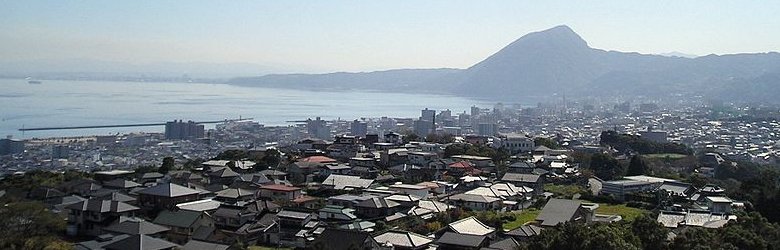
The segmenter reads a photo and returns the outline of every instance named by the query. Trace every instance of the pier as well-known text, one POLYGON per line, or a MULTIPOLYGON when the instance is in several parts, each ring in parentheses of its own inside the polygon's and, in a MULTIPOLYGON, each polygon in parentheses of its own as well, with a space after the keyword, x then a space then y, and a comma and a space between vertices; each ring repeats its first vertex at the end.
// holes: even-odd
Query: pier
MULTIPOLYGON (((164 126, 167 124, 164 122, 162 123, 150 123, 128 124, 100 125, 73 126, 48 127, 28 128, 20 128, 19 131, 31 131, 54 130, 59 130, 82 129, 109 128, 130 127, 141 127, 160 126, 164 126)), ((251 120, 254 118, 241 118, 237 119, 228 119, 222 120, 210 121, 194 122, 200 124, 210 124, 227 122, 240 121, 251 120)))

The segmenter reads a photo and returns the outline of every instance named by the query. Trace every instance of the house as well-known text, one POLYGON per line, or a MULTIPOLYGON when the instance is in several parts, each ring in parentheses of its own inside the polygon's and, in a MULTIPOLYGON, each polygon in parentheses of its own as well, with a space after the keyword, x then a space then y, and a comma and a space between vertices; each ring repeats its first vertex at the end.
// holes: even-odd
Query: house
POLYGON ((527 225, 523 225, 504 234, 511 237, 518 241, 526 241, 533 237, 538 235, 541 233, 542 229, 541 227, 531 224, 527 225))
POLYGON ((501 181, 513 184, 516 186, 522 186, 529 187, 534 190, 534 194, 539 195, 543 193, 544 185, 544 178, 540 175, 533 174, 511 173, 506 173, 501 177, 501 181))
POLYGON ((124 179, 128 178, 133 175, 134 171, 126 170, 109 170, 107 171, 97 171, 93 173, 95 177, 95 181, 96 180, 102 183, 103 183, 107 181, 118 179, 124 179))
POLYGON ((192 239, 197 232, 212 229, 216 226, 214 220, 208 213, 194 211, 182 210, 174 211, 164 210, 159 213, 153 222, 159 225, 165 226, 172 229, 166 233, 166 238, 171 241, 180 244, 185 243, 192 239))
POLYGON ((242 226, 250 221, 255 219, 258 215, 257 211, 253 211, 242 207, 226 205, 227 206, 222 206, 215 211, 212 215, 215 225, 221 228, 236 229, 242 226))
POLYGON ((289 210, 281 210, 276 215, 278 219, 277 235, 272 237, 277 239, 282 245, 302 248, 308 246, 309 240, 305 238, 308 231, 314 228, 314 226, 307 226, 310 224, 316 224, 316 218, 312 213, 289 210))
POLYGON ((112 189, 127 190, 142 186, 141 184, 132 181, 121 179, 112 179, 114 180, 107 181, 102 184, 106 188, 112 189))
POLYGON ((96 199, 90 199, 65 206, 69 212, 67 218, 68 224, 67 228, 70 235, 77 235, 96 236, 104 233, 103 229, 122 216, 133 216, 140 208, 122 202, 96 199))
POLYGON ((292 201, 301 197, 302 195, 301 188, 283 185, 275 184, 265 185, 260 187, 259 194, 259 198, 269 200, 277 200, 292 201))
POLYGON ((502 240, 491 243, 488 247, 482 249, 489 250, 514 250, 519 248, 520 244, 518 241, 513 238, 509 237, 502 240))
POLYGON ((287 178, 287 173, 282 171, 271 169, 266 169, 268 170, 263 170, 258 173, 261 174, 272 180, 286 180, 287 178))
POLYGON ((400 193, 413 195, 422 198, 427 198, 429 193, 429 188, 425 186, 408 184, 397 183, 390 186, 389 189, 400 193))
POLYGON ((357 176, 341 175, 331 174, 321 183, 322 187, 327 189, 342 190, 346 190, 365 189, 369 187, 374 181, 370 179, 363 179, 357 176))
POLYGON ((509 134, 501 136, 500 147, 507 149, 512 155, 531 152, 534 148, 535 144, 533 139, 526 135, 514 134, 509 134))
POLYGON ((568 222, 591 222, 594 215, 595 208, 591 206, 585 206, 581 201, 575 200, 560 199, 552 198, 546 204, 535 220, 542 226, 555 226, 561 223, 568 222))
POLYGON ((520 162, 515 162, 509 165, 507 171, 511 173, 514 173, 529 174, 536 168, 535 164, 529 162, 523 161, 518 161, 520 162))
POLYGON ((140 235, 131 235, 125 238, 104 246, 105 250, 169 250, 176 249, 181 246, 164 240, 145 235, 138 234, 140 235))
POLYGON ((454 232, 458 234, 465 235, 472 235, 485 236, 492 239, 496 237, 496 229, 492 227, 486 225, 482 222, 477 219, 473 216, 466 218, 450 223, 447 228, 446 231, 454 232))
POLYGON ((409 215, 414 215, 420 217, 424 219, 429 219, 438 214, 445 212, 453 207, 446 204, 438 201, 428 200, 420 200, 417 205, 411 208, 408 212, 409 215))
POLYGON ((490 167, 493 166, 492 158, 488 157, 479 156, 467 155, 454 155, 450 158, 456 159, 454 160, 468 161, 478 168, 490 167))
POLYGON ((239 228, 232 232, 226 232, 231 236, 238 240, 247 244, 267 244, 278 243, 278 234, 273 234, 273 228, 277 226, 278 217, 273 213, 266 213, 257 220, 245 224, 239 228))
POLYGON ((358 218, 352 213, 356 210, 349 208, 342 207, 340 206, 330 205, 326 205, 326 206, 318 210, 318 216, 320 220, 341 221, 353 221, 358 218))
POLYGON ((191 240, 184 245, 179 249, 184 250, 202 250, 206 249, 211 250, 227 250, 230 246, 228 245, 213 243, 203 241, 195 240, 191 240))
POLYGON ((342 194, 340 195, 328 197, 327 202, 328 205, 333 205, 340 206, 348 208, 354 208, 355 205, 362 201, 373 198, 378 196, 367 194, 358 195, 350 194, 342 194))
POLYGON ((475 235, 465 235, 452 232, 446 232, 435 241, 438 243, 440 249, 467 250, 476 250, 488 246, 489 242, 489 238, 485 236, 475 235))
POLYGON ((138 202, 140 206, 149 209, 173 209, 178 204, 197 200, 199 199, 200 191, 175 184, 169 183, 161 184, 138 191, 138 202))
POLYGON ((421 235, 411 232, 391 230, 382 234, 378 235, 374 237, 375 241, 384 247, 391 247, 396 250, 417 250, 428 249, 430 245, 435 239, 425 236, 421 235))
POLYGON ((319 176, 324 177, 326 177, 332 174, 335 174, 346 175, 352 172, 353 167, 351 165, 343 164, 328 164, 322 166, 319 172, 319 176))
POLYGON ((382 198, 374 197, 360 202, 355 205, 356 212, 355 214, 361 218, 370 219, 380 218, 388 216, 400 211, 401 207, 400 203, 382 198))
POLYGON ((727 197, 721 196, 708 196, 704 199, 707 201, 707 206, 709 210, 710 211, 714 213, 724 213, 726 214, 731 213, 732 209, 732 205, 733 201, 727 197))
POLYGON ((353 157, 349 159, 349 165, 353 167, 359 167, 374 168, 376 164, 376 160, 374 158, 358 157, 353 157))
POLYGON ((156 172, 148 172, 150 173, 145 173, 139 178, 139 182, 145 185, 149 183, 156 183, 161 179, 165 176, 164 175, 160 173, 156 172))
MULTIPOLYGON (((296 183, 300 183, 309 182, 313 181, 313 175, 319 171, 322 167, 327 165, 322 163, 314 161, 297 161, 287 166, 287 170, 290 176, 290 180, 296 183)), ((315 156, 305 158, 306 159, 318 156, 315 156)))
POLYGON ((120 219, 113 224, 103 229, 105 232, 117 234, 123 234, 136 235, 140 234, 154 236, 160 235, 170 230, 169 228, 149 222, 143 219, 135 217, 120 217, 120 219))
POLYGON ((210 199, 203 200, 199 200, 177 204, 176 207, 181 210, 185 210, 201 212, 208 212, 210 213, 215 211, 219 208, 222 203, 218 201, 210 199))
POLYGON ((486 196, 490 197, 499 198, 503 200, 516 200, 523 197, 530 195, 533 191, 533 189, 526 187, 518 187, 510 183, 496 183, 486 187, 478 187, 471 190, 465 192, 465 194, 469 194, 486 196))
POLYGON ((713 213, 708 211, 690 210, 681 212, 677 211, 661 211, 657 218, 657 222, 668 228, 677 228, 686 226, 691 227, 719 228, 722 227, 731 220, 736 219, 736 216, 731 215, 731 216, 719 213, 713 213))
POLYGON ((428 167, 430 162, 437 160, 439 158, 438 154, 431 152, 421 152, 414 151, 410 152, 407 152, 407 158, 408 156, 407 162, 410 164, 424 167, 428 167))
POLYGON ((381 247, 378 243, 369 233, 365 232, 341 229, 327 228, 322 233, 315 241, 312 248, 315 249, 346 249, 367 250, 378 249, 381 247))
POLYGON ((212 171, 208 173, 209 183, 213 185, 215 184, 228 185, 232 184, 235 179, 240 175, 228 167, 219 167, 217 168, 212 168, 212 171))
POLYGON ((502 204, 501 199, 497 198, 480 195, 469 194, 461 193, 462 194, 457 194, 447 197, 445 201, 449 204, 456 206, 462 207, 477 211, 494 210, 500 208, 502 204))
POLYGON ((246 202, 251 200, 255 198, 255 192, 248 190, 237 188, 231 188, 216 192, 216 197, 213 198, 214 200, 230 204, 235 204, 239 202, 246 202))

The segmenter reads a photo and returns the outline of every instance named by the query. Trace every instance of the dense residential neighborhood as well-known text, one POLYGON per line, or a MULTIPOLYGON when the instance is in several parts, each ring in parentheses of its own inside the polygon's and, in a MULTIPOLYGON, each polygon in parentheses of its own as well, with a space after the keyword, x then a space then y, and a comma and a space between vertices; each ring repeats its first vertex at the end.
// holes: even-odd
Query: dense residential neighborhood
POLYGON ((452 115, 449 110, 438 113, 426 108, 419 119, 380 118, 349 121, 308 120, 298 126, 266 127, 250 121, 230 121, 208 130, 209 137, 172 133, 26 140, 19 149, 4 155, 0 197, 5 205, 0 211, 11 232, 22 234, 33 232, 18 221, 44 221, 38 237, 25 241, 0 235, 0 247, 14 249, 37 244, 48 249, 254 249, 277 248, 316 249, 561 249, 578 240, 587 249, 621 248, 678 249, 708 241, 746 248, 721 231, 736 230, 754 236, 760 249, 779 242, 776 207, 778 174, 771 164, 776 164, 777 122, 720 122, 697 117, 684 110, 629 110, 618 116, 613 109, 602 112, 563 109, 561 115, 542 107, 513 109, 497 106, 493 110, 474 107, 469 114, 452 115), (754 230, 760 225, 775 235, 754 230), (649 231, 655 238, 649 238, 636 228, 649 231), (588 230, 603 230, 599 235, 588 235, 588 230))

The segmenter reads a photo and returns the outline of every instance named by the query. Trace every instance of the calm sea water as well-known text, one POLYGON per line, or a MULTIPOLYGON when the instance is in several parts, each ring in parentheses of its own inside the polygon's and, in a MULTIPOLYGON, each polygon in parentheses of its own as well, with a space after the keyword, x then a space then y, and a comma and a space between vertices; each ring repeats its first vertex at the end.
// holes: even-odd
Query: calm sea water
POLYGON ((201 121, 243 117, 251 117, 262 124, 271 125, 288 125, 290 120, 302 120, 319 116, 325 119, 344 119, 349 120, 365 117, 419 117, 421 108, 450 109, 454 114, 469 110, 471 106, 491 107, 493 103, 453 96, 352 91, 329 92, 243 87, 221 84, 185 83, 83 81, 45 81, 41 84, 29 84, 23 79, 0 79, 0 135, 21 138, 110 134, 140 131, 161 132, 163 127, 145 127, 69 130, 35 131, 19 132, 19 128, 62 126, 102 125, 137 123, 156 123, 177 119, 201 121))

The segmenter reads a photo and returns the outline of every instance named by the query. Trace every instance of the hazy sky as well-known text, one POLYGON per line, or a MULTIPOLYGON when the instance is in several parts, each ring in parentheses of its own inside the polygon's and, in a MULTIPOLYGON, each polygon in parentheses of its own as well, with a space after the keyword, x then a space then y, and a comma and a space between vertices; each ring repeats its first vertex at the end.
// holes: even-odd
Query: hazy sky
POLYGON ((676 51, 697 55, 776 51, 780 50, 780 1, 452 1, 131 1, 18 1, 0 1, 0 61, 55 60, 82 58, 138 63, 160 62, 186 62, 251 63, 267 65, 278 65, 305 72, 344 71, 360 71, 399 68, 431 68, 448 67, 465 68, 483 59, 524 34, 564 24, 570 26, 593 47, 611 50, 662 53, 676 51))

